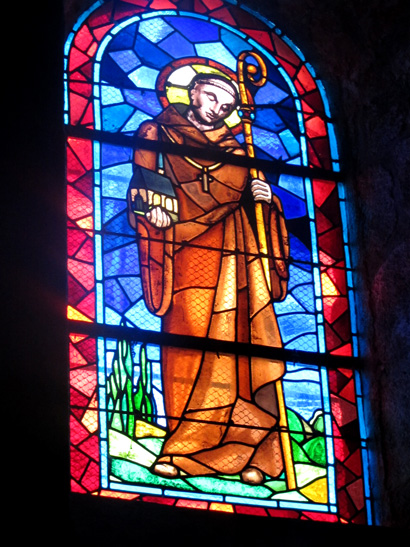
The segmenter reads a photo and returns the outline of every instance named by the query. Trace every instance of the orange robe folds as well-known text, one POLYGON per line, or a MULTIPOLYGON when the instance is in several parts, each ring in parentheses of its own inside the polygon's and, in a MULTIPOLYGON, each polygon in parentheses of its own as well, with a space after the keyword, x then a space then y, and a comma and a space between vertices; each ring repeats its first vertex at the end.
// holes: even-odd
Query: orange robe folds
MULTIPOLYGON (((130 221, 138 233, 139 257, 145 302, 151 312, 162 317, 162 332, 278 347, 282 344, 272 302, 286 297, 288 242, 281 204, 276 197, 271 204, 263 203, 271 277, 271 290, 267 285, 254 232, 241 201, 242 195, 249 180, 249 171, 245 168, 215 161, 165 154, 163 158, 164 175, 171 179, 178 200, 179 220, 166 229, 156 229, 145 218, 130 211, 130 221), (209 188, 204 192, 203 171, 199 164, 209 167, 209 188)), ((189 475, 237 474, 247 467, 255 467, 273 477, 278 476, 283 468, 279 435, 275 383, 284 373, 284 362, 270 359, 171 347, 162 347, 162 377, 169 432, 158 461, 171 463, 189 475)), ((138 136, 148 139, 176 143, 236 154, 245 154, 227 127, 201 132, 179 113, 175 107, 170 106, 153 121, 141 125, 138 136)), ((134 155, 136 164, 154 171, 158 170, 158 155, 153 151, 137 150, 134 155)))

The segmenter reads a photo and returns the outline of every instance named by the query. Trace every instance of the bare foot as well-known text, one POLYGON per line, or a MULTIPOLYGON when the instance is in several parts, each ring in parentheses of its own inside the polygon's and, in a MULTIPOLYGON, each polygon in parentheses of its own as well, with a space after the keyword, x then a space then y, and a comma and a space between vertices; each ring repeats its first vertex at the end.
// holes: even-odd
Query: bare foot
POLYGON ((243 482, 244 482, 251 485, 258 485, 262 483, 264 479, 264 477, 261 471, 256 468, 249 467, 244 470, 241 475, 243 482))
POLYGON ((153 471, 156 474, 166 478, 175 478, 178 476, 179 472, 177 468, 174 465, 166 463, 157 463, 154 467, 153 471))

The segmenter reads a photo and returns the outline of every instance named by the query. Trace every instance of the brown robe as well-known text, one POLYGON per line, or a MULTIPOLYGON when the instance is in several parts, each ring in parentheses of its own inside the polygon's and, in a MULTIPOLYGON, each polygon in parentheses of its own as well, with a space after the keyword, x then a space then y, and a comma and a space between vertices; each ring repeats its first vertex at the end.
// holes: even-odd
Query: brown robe
MULTIPOLYGON (((164 171, 173 183, 179 206, 179 220, 167 229, 156 229, 144 217, 130 213, 130 221, 138 233, 140 264, 145 302, 151 312, 162 317, 163 332, 281 347, 282 343, 272 303, 286 297, 288 240, 280 201, 275 197, 272 204, 263 203, 263 209, 270 267, 271 287, 269 291, 263 270, 255 235, 240 200, 249 178, 249 170, 226 163, 214 169, 215 161, 164 155, 164 171), (210 166, 209 192, 204 191, 201 170, 195 163, 210 166)), ((162 366, 165 406, 168 418, 169 432, 158 462, 170 462, 188 475, 236 474, 251 465, 272 476, 278 476, 283 468, 279 434, 276 428, 278 422, 275 383, 284 373, 284 363, 278 360, 171 347, 162 347, 162 366)), ((166 141, 239 154, 244 152, 227 127, 202 132, 196 128, 171 105, 153 121, 141 125, 137 136, 149 139, 166 141)), ((157 167, 157 153, 138 149, 135 153, 135 163, 154 171, 157 167)))

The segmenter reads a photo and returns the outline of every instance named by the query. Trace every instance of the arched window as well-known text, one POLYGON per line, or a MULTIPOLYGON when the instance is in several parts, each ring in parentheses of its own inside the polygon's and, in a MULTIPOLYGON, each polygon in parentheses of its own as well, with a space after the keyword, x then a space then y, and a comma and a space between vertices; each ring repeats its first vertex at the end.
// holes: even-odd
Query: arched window
POLYGON ((99 1, 80 18, 66 42, 65 118, 67 139, 68 285, 68 316, 70 331, 72 491, 211 510, 340 522, 371 522, 370 498, 366 475, 366 443, 361 430, 361 393, 356 361, 358 355, 345 199, 333 122, 323 86, 301 52, 271 22, 226 0, 181 1, 141 0, 137 2, 99 1))

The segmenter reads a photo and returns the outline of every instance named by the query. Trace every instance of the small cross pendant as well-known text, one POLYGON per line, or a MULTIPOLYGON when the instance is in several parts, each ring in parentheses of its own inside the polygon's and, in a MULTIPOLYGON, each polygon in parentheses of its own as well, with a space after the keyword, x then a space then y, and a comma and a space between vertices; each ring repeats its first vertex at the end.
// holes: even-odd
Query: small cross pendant
POLYGON ((203 185, 203 191, 207 193, 209 192, 209 184, 213 179, 213 178, 209 173, 208 167, 204 166, 202 166, 202 171, 198 176, 198 180, 202 181, 203 185))

